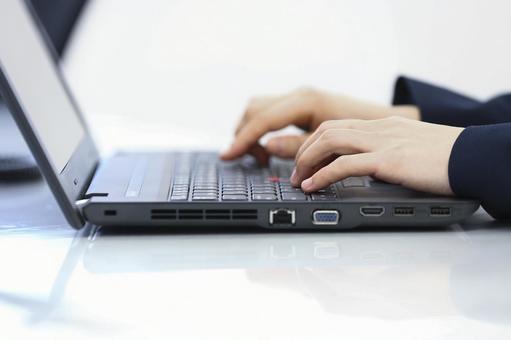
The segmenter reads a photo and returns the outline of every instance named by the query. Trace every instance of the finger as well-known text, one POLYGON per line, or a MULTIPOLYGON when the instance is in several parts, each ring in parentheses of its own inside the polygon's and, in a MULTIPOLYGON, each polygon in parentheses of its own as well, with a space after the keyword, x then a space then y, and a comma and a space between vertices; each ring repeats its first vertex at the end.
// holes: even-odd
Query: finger
POLYGON ((267 166, 269 163, 269 158, 270 156, 264 147, 257 143, 249 149, 247 153, 252 155, 253 156, 254 156, 258 163, 259 164, 263 166, 267 166))
POLYGON ((319 164, 329 157, 333 156, 346 155, 370 152, 375 150, 379 142, 378 138, 370 133, 357 130, 335 129, 331 129, 322 133, 320 137, 307 148, 302 153, 296 160, 296 168, 294 176, 291 180, 292 184, 297 185, 314 173, 313 169, 319 164))
MULTIPOLYGON (((310 173, 313 174, 320 170, 322 168, 328 165, 335 160, 340 156, 332 155, 326 158, 322 161, 311 168, 310 173)), ((296 168, 295 168, 292 173, 290 177, 290 182, 293 187, 301 187, 301 185, 302 181, 297 181, 296 178, 297 177, 296 172, 296 168)))
POLYGON ((357 176, 371 176, 375 173, 378 161, 375 153, 364 153, 362 154, 358 154, 342 156, 338 157, 335 161, 317 171, 316 173, 302 182, 301 185, 302 190, 309 192, 313 192, 326 187, 348 177, 357 176))
POLYGON ((289 136, 282 136, 276 137, 269 139, 266 145, 266 149, 269 154, 277 156, 283 158, 287 158, 291 159, 295 157, 298 150, 304 141, 309 137, 308 133, 303 135, 289 136))
POLYGON ((290 125, 294 125, 303 124, 307 114, 309 112, 300 97, 290 97, 279 102, 263 112, 255 116, 251 119, 241 128, 229 150, 222 154, 222 158, 227 160, 236 158, 242 155, 264 135, 268 132, 278 130, 290 125))
POLYGON ((311 135, 302 145, 298 151, 296 156, 298 159, 305 149, 306 149, 313 143, 326 131, 330 129, 362 129, 366 122, 367 121, 349 119, 351 120, 332 120, 323 122, 311 135))
POLYGON ((237 126, 235 130, 235 136, 239 131, 247 122, 250 118, 273 105, 284 98, 285 96, 264 96, 256 97, 250 100, 244 113, 237 126))

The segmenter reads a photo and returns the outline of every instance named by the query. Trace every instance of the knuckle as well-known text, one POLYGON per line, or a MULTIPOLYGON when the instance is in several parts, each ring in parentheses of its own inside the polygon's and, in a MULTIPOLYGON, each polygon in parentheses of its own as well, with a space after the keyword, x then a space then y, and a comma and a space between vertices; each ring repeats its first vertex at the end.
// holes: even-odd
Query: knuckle
POLYGON ((250 131, 250 134, 253 135, 261 136, 265 134, 267 130, 266 123, 266 122, 254 119, 246 128, 247 131, 250 131))
POLYGON ((348 119, 340 122, 343 129, 350 129, 348 130, 356 129, 361 125, 366 123, 366 121, 355 119, 348 119))
POLYGON ((357 148, 357 143, 359 135, 352 130, 346 129, 328 129, 323 134, 323 141, 328 148, 333 149, 342 147, 353 148, 357 148))
POLYGON ((318 126, 317 130, 320 132, 326 131, 328 129, 334 124, 335 120, 328 120, 323 122, 318 126))
POLYGON ((320 145, 324 147, 329 148, 335 147, 336 146, 338 137, 335 130, 325 130, 321 135, 319 139, 319 141, 320 145))
POLYGON ((306 161, 307 155, 301 155, 296 161, 296 167, 299 168, 305 168, 307 163, 307 159, 306 161))
POLYGON ((321 91, 315 88, 311 87, 300 87, 293 92, 293 95, 298 98, 306 106, 312 109, 317 110, 320 108, 322 95, 321 91))

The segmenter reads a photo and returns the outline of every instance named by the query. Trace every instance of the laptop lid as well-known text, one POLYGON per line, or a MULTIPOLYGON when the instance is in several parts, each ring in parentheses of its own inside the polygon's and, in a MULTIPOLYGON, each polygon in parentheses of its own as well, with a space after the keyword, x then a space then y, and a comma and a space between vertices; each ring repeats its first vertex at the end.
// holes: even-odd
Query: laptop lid
POLYGON ((99 161, 99 155, 79 109, 65 81, 55 53, 42 26, 35 15, 30 4, 24 0, 0 0, 0 91, 10 111, 17 123, 28 145, 68 222, 76 229, 85 225, 75 202, 80 199, 85 191, 99 161))

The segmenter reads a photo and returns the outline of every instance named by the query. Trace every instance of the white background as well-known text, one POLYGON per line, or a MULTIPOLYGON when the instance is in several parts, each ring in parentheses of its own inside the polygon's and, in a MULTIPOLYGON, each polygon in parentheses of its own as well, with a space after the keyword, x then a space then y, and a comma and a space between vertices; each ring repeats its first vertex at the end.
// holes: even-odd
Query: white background
POLYGON ((286 92, 304 84, 341 92, 383 103, 390 102, 393 83, 397 75, 402 73, 451 87, 466 93, 483 98, 511 89, 511 19, 511 2, 503 0, 483 1, 472 0, 428 1, 384 0, 376 1, 336 0, 180 1, 154 0, 142 2, 135 0, 92 1, 79 27, 67 56, 68 76, 103 150, 121 147, 172 146, 220 148, 229 144, 232 129, 249 98, 253 95, 286 92))

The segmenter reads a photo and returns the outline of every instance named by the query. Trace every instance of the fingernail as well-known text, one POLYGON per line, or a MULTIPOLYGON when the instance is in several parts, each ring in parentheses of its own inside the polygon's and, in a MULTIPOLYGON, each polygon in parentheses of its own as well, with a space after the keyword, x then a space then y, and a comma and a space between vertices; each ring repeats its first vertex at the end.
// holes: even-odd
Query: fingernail
POLYGON ((308 178, 302 182, 301 186, 304 191, 308 191, 312 189, 313 187, 313 182, 312 178, 308 178))
POLYGON ((291 175, 290 180, 292 182, 296 182, 296 178, 297 180, 296 175, 297 177, 296 172, 296 168, 294 168, 291 175))

